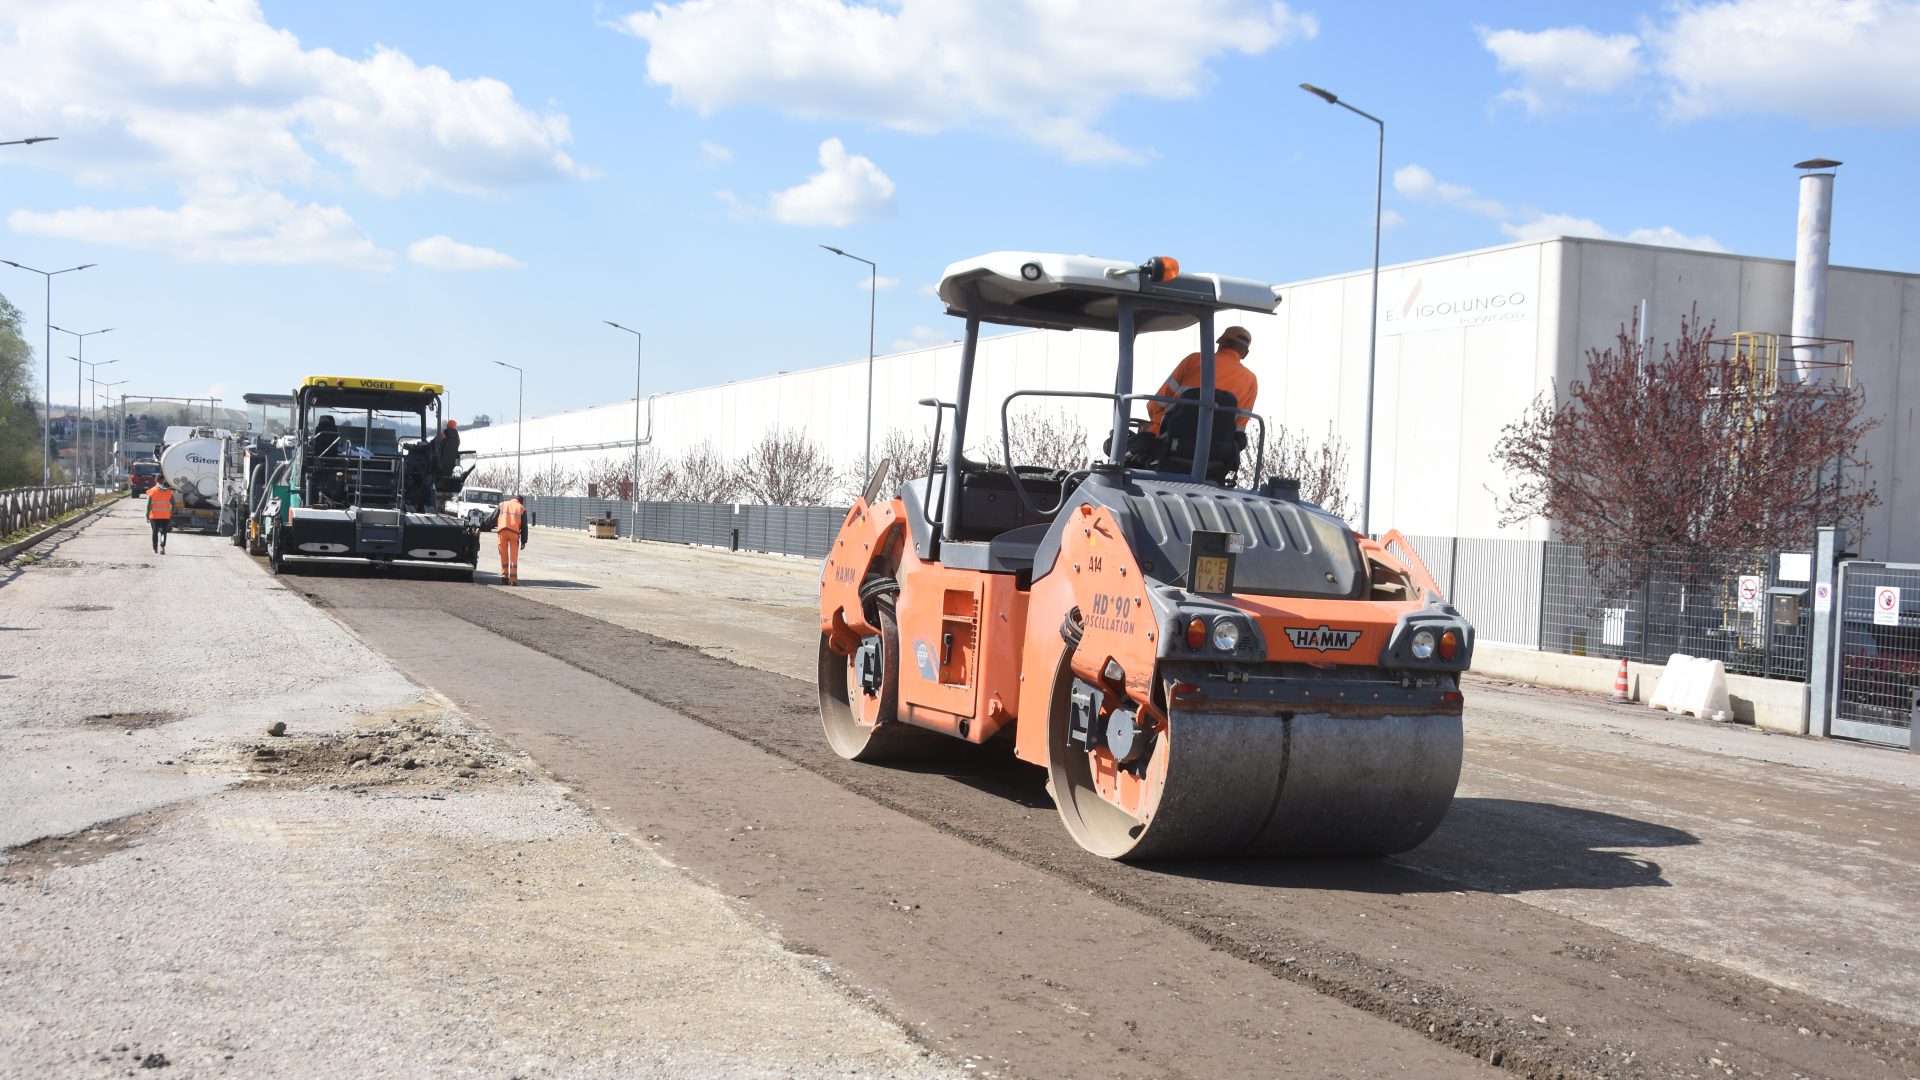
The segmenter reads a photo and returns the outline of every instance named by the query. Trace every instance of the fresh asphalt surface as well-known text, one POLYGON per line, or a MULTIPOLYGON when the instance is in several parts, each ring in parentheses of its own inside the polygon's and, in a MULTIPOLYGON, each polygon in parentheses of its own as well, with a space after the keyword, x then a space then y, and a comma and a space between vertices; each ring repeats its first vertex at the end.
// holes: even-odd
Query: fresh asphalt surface
POLYGON ((817 953, 940 1052, 1008 1076, 1444 1075, 1499 1067, 1526 1075, 1920 1075, 1914 998, 1914 874, 1920 830, 1907 759, 1722 729, 1610 726, 1549 695, 1476 686, 1462 796, 1432 842, 1393 860, 1119 865, 1084 855, 1067 838, 1032 768, 957 746, 953 760, 913 771, 854 765, 833 757, 820 735, 810 682, 779 673, 812 650, 803 598, 814 567, 763 565, 722 555, 590 541, 541 532, 524 565, 527 590, 328 570, 286 579, 413 678, 439 690, 611 815, 780 930, 790 947, 817 953), (654 608, 727 612, 741 633, 671 614, 650 621, 648 602, 593 605, 619 582, 653 577, 654 608))

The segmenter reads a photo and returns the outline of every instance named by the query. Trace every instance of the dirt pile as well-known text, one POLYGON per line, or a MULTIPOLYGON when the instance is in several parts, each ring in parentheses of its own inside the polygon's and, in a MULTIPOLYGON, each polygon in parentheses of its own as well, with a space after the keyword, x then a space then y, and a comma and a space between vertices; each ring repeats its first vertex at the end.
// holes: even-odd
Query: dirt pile
POLYGON ((301 787, 325 784, 348 789, 398 784, 443 787, 498 778, 524 779, 527 774, 476 732, 458 725, 445 723, 425 715, 389 725, 339 734, 304 736, 296 731, 239 746, 252 782, 270 786, 301 787))

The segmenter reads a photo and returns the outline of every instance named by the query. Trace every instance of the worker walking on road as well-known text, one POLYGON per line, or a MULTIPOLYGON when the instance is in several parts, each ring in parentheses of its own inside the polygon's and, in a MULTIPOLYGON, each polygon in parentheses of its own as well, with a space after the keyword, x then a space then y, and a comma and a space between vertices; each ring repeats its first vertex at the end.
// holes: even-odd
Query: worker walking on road
MULTIPOLYGON (((1232 394, 1238 408, 1251 411, 1254 407, 1258 385, 1257 378, 1244 362, 1250 350, 1251 333, 1243 327, 1235 325, 1228 328, 1219 336, 1215 356, 1215 389, 1232 394)), ((1157 392, 1158 397, 1179 398, 1185 391, 1197 389, 1200 384, 1201 355, 1196 351, 1183 359, 1157 392)), ((1150 430, 1157 435, 1169 406, 1159 401, 1149 401, 1150 430)), ((1244 429, 1250 417, 1243 414, 1235 416, 1236 427, 1244 429)))
POLYGON ((501 564, 501 575, 505 584, 511 586, 518 585, 518 567, 520 550, 525 545, 529 528, 528 513, 520 496, 516 494, 500 504, 497 513, 497 531, 501 564))
POLYGON ((164 554, 167 539, 169 535, 174 502, 174 493, 164 479, 157 479, 146 495, 147 504, 146 515, 150 524, 153 553, 164 554))

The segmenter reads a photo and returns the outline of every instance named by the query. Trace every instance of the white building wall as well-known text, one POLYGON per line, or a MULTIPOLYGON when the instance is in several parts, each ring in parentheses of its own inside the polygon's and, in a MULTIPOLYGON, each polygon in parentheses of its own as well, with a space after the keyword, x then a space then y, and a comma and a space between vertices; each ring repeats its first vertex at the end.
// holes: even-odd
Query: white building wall
MULTIPOLYGON (((1791 310, 1791 262, 1562 237, 1522 243, 1381 269, 1372 528, 1422 534, 1542 539, 1550 534, 1544 521, 1502 527, 1497 503, 1509 482, 1490 457, 1503 429, 1539 395, 1578 377, 1589 347, 1606 347, 1646 298, 1651 339, 1668 340, 1693 306, 1720 330, 1786 330, 1791 310)), ((1319 439, 1330 430, 1347 444, 1355 495, 1364 433, 1370 274, 1358 272, 1286 285, 1276 314, 1234 317, 1255 335, 1250 364, 1261 382, 1258 409, 1268 421, 1319 439)), ((1871 521, 1865 553, 1920 560, 1920 534, 1906 525, 1920 515, 1920 492, 1912 480, 1920 449, 1913 413, 1920 385, 1901 386, 1902 363, 1920 360, 1920 276, 1835 268, 1830 279, 1828 334, 1856 340, 1855 377, 1868 388, 1870 410, 1884 421, 1865 441, 1884 504, 1871 521)), ((772 427, 803 431, 851 472, 863 457, 867 364, 863 360, 654 397, 640 429, 651 451, 670 459, 707 440, 725 457, 740 458, 772 427)), ((1113 335, 1025 330, 982 339, 968 449, 976 457, 999 440, 1000 402, 1015 389, 1109 390, 1117 361, 1113 335)), ((873 373, 873 446, 877 458, 890 430, 929 430, 934 412, 917 401, 955 396, 961 347, 956 343, 876 358, 873 373)), ((632 453, 633 402, 527 420, 523 469, 532 474, 553 458, 569 469, 632 453)), ((1139 341, 1134 390, 1147 394, 1198 341, 1194 331, 1145 335, 1139 341)), ((1101 405, 1027 398, 1015 411, 1066 409, 1086 427, 1095 451, 1111 424, 1101 405)), ((469 431, 464 442, 494 466, 512 464, 514 424, 469 431)))

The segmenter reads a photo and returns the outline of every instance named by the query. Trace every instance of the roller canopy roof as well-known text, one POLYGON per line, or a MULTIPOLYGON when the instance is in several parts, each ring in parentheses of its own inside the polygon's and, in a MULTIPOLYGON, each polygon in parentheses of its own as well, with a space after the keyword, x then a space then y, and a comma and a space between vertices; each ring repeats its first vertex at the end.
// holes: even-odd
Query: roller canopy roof
POLYGON ((383 392, 399 394, 418 394, 438 396, 445 391, 442 385, 414 381, 381 379, 357 377, 323 376, 309 376, 303 384, 304 388, 322 387, 336 389, 383 392))
POLYGON ((938 290, 951 315, 974 315, 987 322, 1055 329, 1117 330, 1119 297, 1135 297, 1135 328, 1141 332, 1179 329, 1194 324, 1205 311, 1242 310, 1271 313, 1281 301, 1273 286, 1253 279, 1182 271, 1176 276, 1160 282, 1149 281, 1137 262, 1060 254, 1002 251, 957 262, 947 267, 938 290))

